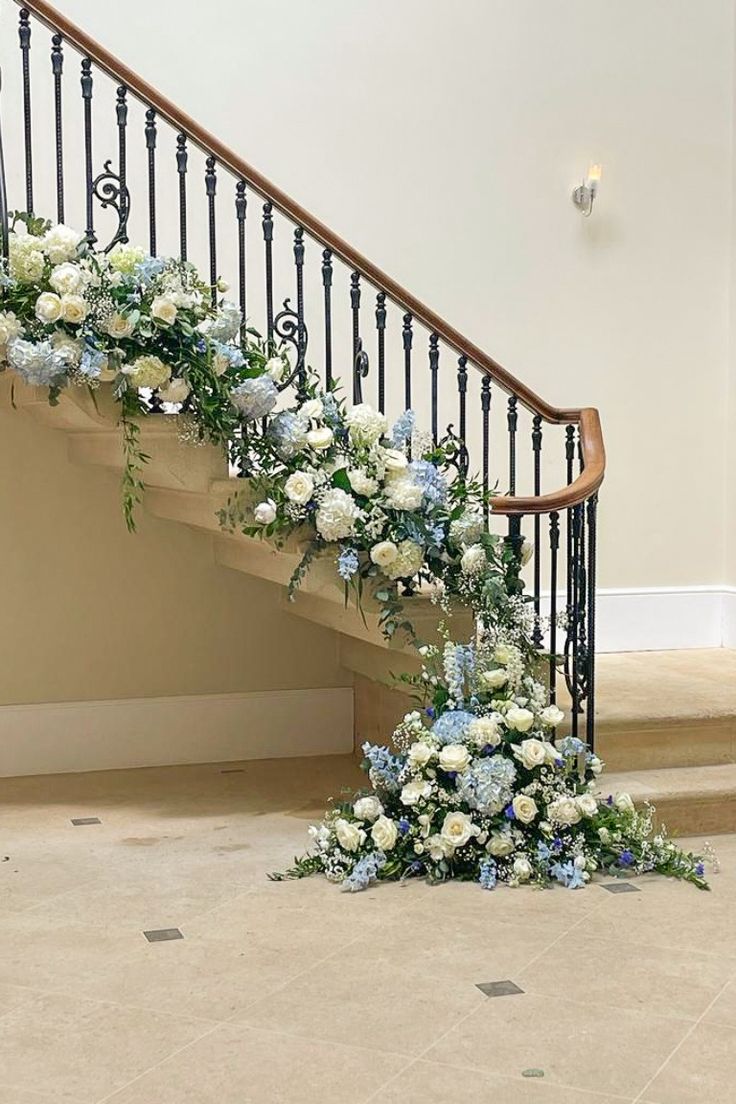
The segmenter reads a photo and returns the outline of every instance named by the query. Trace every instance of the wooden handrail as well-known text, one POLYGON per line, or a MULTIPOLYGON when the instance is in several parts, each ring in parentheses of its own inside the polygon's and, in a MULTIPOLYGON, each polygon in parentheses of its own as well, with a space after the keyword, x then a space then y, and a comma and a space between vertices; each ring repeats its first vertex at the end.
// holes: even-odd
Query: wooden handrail
POLYGON ((605 472, 605 454, 599 417, 595 409, 560 409, 549 404, 448 323, 260 173, 145 80, 45 0, 15 0, 18 5, 29 10, 49 28, 62 34, 64 38, 159 115, 236 176, 243 179, 292 221, 380 290, 384 291, 391 299, 507 391, 515 395, 525 407, 550 424, 575 424, 579 425, 584 471, 573 483, 557 492, 540 497, 521 498, 505 496, 494 499, 494 512, 504 514, 539 513, 563 509, 582 501, 600 486, 605 472))

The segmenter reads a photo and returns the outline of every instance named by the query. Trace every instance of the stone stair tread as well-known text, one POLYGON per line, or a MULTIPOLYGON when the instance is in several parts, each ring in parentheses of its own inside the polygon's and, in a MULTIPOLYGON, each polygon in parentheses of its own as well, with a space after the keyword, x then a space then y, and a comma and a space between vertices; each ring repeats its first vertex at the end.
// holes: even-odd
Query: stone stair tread
POLYGON ((637 801, 651 800, 655 804, 667 799, 682 798, 713 797, 726 794, 732 798, 736 795, 736 763, 668 768, 635 771, 607 772, 601 777, 601 794, 628 792, 637 801))

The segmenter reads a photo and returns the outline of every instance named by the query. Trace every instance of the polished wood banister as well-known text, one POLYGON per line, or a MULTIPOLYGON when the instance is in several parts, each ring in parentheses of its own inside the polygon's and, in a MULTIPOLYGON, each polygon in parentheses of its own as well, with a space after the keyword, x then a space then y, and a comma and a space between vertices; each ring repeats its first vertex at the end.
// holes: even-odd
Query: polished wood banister
POLYGON ((494 499, 494 512, 502 514, 538 513, 563 509, 582 501, 599 487, 605 471, 605 454, 599 416, 593 408, 563 409, 550 405, 477 346, 254 168, 100 44, 45 0, 15 0, 18 5, 29 10, 50 29, 57 31, 70 43, 169 123, 186 134, 193 143, 270 201, 277 209, 375 286, 474 365, 546 422, 553 424, 575 424, 579 426, 584 472, 573 483, 555 493, 530 498, 502 496, 494 499))

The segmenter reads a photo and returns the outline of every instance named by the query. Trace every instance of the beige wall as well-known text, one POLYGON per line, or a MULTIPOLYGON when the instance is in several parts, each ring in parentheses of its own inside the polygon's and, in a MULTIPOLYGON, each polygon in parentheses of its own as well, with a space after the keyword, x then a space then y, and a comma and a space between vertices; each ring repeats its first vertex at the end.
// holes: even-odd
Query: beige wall
POLYGON ((74 466, 66 459, 66 435, 39 426, 24 412, 1 409, 0 414, 0 567, 2 582, 2 631, 0 635, 0 704, 152 697, 341 686, 349 680, 338 670, 335 636, 279 609, 279 588, 215 565, 208 536, 140 514, 139 533, 128 536, 122 519, 117 475, 96 468, 74 466))
POLYGON ((119 7, 94 0, 58 0, 61 8, 470 335, 520 377, 558 405, 596 404, 602 410, 610 467, 602 500, 600 585, 614 587, 723 583, 725 570, 726 379, 728 371, 733 24, 733 0, 466 0, 451 5, 444 0, 217 0, 205 5, 186 0, 128 0, 122 20, 119 7), (569 193, 591 159, 604 162, 604 179, 594 217, 585 222, 570 205, 569 193))

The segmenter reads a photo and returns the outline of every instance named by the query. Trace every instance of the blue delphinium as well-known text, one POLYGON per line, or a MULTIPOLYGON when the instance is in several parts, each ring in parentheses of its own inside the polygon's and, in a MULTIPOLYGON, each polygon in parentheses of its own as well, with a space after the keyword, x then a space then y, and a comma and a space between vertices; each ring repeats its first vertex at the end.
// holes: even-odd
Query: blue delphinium
POLYGON ((497 880, 497 870, 496 863, 491 859, 484 859, 481 863, 479 869, 479 882, 482 888, 489 890, 495 888, 497 880))
POLYGON ((425 501, 434 505, 443 503, 447 495, 447 484, 445 478, 436 466, 429 461, 421 460, 413 460, 408 467, 409 474, 414 482, 422 488, 425 501))
POLYGON ((618 860, 619 864, 624 867, 629 867, 635 862, 635 856, 630 850, 626 849, 620 853, 618 860))
POLYGON ((352 548, 345 548, 340 553, 337 559, 338 571, 342 579, 347 581, 358 571, 359 561, 357 552, 352 548))
POLYGON ((574 862, 570 861, 562 863, 558 861, 550 866, 550 874, 561 884, 567 888, 574 889, 583 887, 585 883, 582 870, 575 866, 574 862))
POLYGON ((339 425, 340 419, 339 409, 336 398, 331 392, 327 392, 322 398, 323 412, 323 419, 328 426, 334 429, 339 425))
POLYGON ((456 743, 462 742, 468 726, 475 718, 473 714, 462 710, 451 710, 443 714, 433 725, 431 731, 441 744, 456 743))
POLYGON ((391 443, 394 448, 399 448, 407 442, 411 437, 414 430, 416 419, 414 411, 409 409, 403 412, 396 421, 391 431, 390 437, 391 443))
POLYGON ((399 787, 398 777, 402 767, 402 761, 384 746, 372 745, 366 742, 362 747, 362 751, 369 765, 369 775, 374 786, 383 788, 389 791, 396 791, 399 787))
POLYGON ((341 885, 342 891, 357 892, 364 890, 372 883, 376 881, 380 870, 386 864, 386 856, 380 850, 369 854, 358 860, 350 874, 346 876, 341 885))
POLYGON ((513 784, 516 777, 516 768, 510 760, 500 755, 495 755, 488 758, 477 759, 473 761, 468 769, 458 776, 456 786, 458 794, 470 807, 486 815, 492 815, 500 811, 513 795, 513 784))

